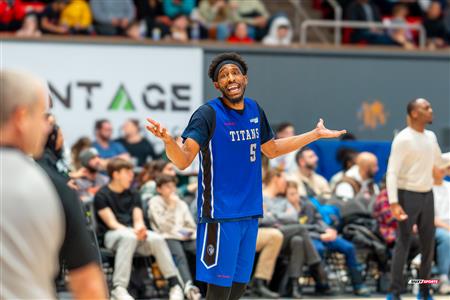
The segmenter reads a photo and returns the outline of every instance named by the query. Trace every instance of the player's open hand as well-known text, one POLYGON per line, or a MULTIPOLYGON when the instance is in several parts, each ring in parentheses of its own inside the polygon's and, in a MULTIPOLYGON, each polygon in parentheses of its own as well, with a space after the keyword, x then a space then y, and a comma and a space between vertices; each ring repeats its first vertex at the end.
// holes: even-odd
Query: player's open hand
POLYGON ((316 126, 316 127, 314 130, 320 139, 321 138, 336 138, 346 133, 348 131, 344 130, 332 130, 328 129, 324 126, 324 122, 323 119, 320 119, 316 126))
POLYGON ((149 118, 147 118, 147 120, 150 124, 146 126, 147 130, 149 131, 155 136, 159 138, 165 142, 165 143, 169 142, 172 138, 168 132, 166 128, 162 127, 161 124, 154 120, 149 118))

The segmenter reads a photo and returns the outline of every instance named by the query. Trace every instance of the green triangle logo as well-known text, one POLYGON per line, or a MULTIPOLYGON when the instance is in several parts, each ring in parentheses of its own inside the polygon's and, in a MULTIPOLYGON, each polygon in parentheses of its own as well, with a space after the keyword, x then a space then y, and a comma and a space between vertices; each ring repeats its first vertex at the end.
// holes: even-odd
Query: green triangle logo
POLYGON ((117 111, 121 109, 125 111, 134 111, 136 110, 134 105, 129 94, 125 88, 123 84, 121 84, 117 91, 109 108, 109 110, 117 111))

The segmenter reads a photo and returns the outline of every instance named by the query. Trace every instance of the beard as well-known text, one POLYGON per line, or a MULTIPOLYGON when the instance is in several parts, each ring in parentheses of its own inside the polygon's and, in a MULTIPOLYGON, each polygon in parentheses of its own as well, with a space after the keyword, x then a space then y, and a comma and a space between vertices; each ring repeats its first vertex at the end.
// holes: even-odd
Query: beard
POLYGON ((89 166, 84 167, 88 170, 88 172, 92 173, 96 173, 100 170, 99 169, 98 167, 94 167, 87 165, 89 166))
POLYGON ((243 101, 244 96, 246 87, 245 86, 242 88, 242 92, 241 95, 232 98, 228 96, 227 97, 227 92, 226 88, 220 88, 222 95, 222 96, 230 102, 234 104, 236 104, 243 101))
POLYGON ((306 163, 305 166, 306 168, 312 171, 315 171, 317 167, 317 164, 311 163, 306 163))

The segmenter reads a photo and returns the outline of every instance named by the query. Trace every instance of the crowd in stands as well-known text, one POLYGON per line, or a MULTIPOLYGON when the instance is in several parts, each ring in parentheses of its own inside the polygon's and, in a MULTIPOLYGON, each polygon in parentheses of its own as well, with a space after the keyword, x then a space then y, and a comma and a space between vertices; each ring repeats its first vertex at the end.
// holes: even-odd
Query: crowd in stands
MULTIPOLYGON (((252 282, 248 294, 274 299, 281 295, 298 299, 308 289, 322 295, 331 295, 335 292, 330 275, 337 261, 332 258, 340 257, 353 293, 359 296, 369 296, 373 291, 386 292, 389 282, 392 253, 396 238, 397 222, 391 214, 385 183, 378 184, 373 180, 379 168, 377 157, 373 153, 344 148, 338 151, 337 158, 342 164, 342 170, 329 181, 316 172, 319 158, 312 149, 306 147, 295 153, 286 155, 271 161, 263 160, 263 178, 264 218, 260 220, 256 249, 258 253, 252 282), (369 265, 376 265, 376 276, 369 272, 369 265), (376 284, 367 284, 372 277, 377 280, 376 284)), ((156 153, 152 144, 141 131, 137 120, 128 120, 121 126, 123 136, 113 139, 113 124, 105 119, 96 121, 94 140, 83 136, 72 146, 70 159, 65 158, 63 149, 64 137, 53 116, 49 114, 48 118, 51 129, 41 163, 65 175, 68 185, 75 189, 84 205, 93 209, 100 246, 115 252, 112 280, 112 295, 114 299, 134 299, 128 292, 132 270, 136 270, 133 260, 134 253, 153 256, 167 287, 170 299, 199 299, 205 288, 195 278, 197 168, 195 165, 187 171, 180 171, 161 153, 156 153)), ((441 281, 435 288, 437 293, 450 294, 450 182, 444 180, 450 169, 435 169, 433 174, 435 203, 436 249, 434 276, 441 281)), ((294 125, 284 122, 276 128, 276 138, 295 135, 294 125)), ((419 252, 417 233, 412 242, 409 258, 409 266, 419 252)))
POLYGON ((134 39, 169 40, 183 42, 207 39, 226 41, 233 43, 251 43, 258 41, 272 45, 283 45, 290 44, 293 36, 291 23, 283 14, 271 16, 262 0, 150 0, 54 0, 48 1, 0 0, 0 31, 10 31, 21 37, 38 37, 43 34, 64 35, 81 35, 126 36, 134 39), (271 25, 279 17, 283 19, 271 25))
MULTIPOLYGON (((0 0, 0 31, 14 32, 19 37, 38 37, 44 34, 69 35, 125 36, 138 40, 150 39, 155 41, 162 40, 169 40, 181 42, 204 40, 214 40, 248 44, 258 42, 268 45, 290 45, 293 41, 293 28, 286 11, 270 14, 263 0, 113 0, 0 0)), ((450 8, 446 0, 420 0, 416 1, 402 0, 384 0, 380 1, 364 0, 338 0, 345 13, 344 18, 348 20, 397 24, 423 24, 427 34, 427 45, 429 49, 439 49, 447 46, 450 41, 450 8)), ((343 42, 352 43, 399 46, 408 49, 415 49, 418 45, 418 35, 417 31, 402 28, 387 30, 376 28, 367 29, 344 29, 343 42)), ((316 8, 321 10, 325 18, 331 18, 333 13, 328 1, 318 0, 312 2, 316 8)))
MULTIPOLYGON (((426 32, 427 38, 427 48, 432 50, 447 47, 450 41, 450 9, 448 0, 419 0, 415 1, 405 0, 381 0, 377 1, 367 0, 337 0, 344 12, 344 19, 353 21, 374 22, 382 22, 386 24, 406 25, 407 24, 422 24, 426 32)), ((349 29, 344 29, 344 38, 345 42, 362 44, 385 45, 394 45, 403 47, 406 49, 415 49, 418 45, 418 32, 404 28, 400 28, 385 30, 378 28, 369 28, 367 29, 357 29, 353 30, 349 29)), ((333 11, 327 1, 317 1, 316 7, 321 10, 325 18, 333 18, 333 11)))

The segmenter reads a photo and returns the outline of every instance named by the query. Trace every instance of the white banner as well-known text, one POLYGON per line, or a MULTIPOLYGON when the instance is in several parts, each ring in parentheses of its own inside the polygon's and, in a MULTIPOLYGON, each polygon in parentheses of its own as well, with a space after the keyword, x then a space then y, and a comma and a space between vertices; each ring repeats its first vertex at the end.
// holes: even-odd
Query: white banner
POLYGON ((58 123, 63 130, 68 147, 81 136, 94 137, 94 120, 105 118, 111 120, 114 128, 114 138, 119 136, 121 126, 127 118, 138 118, 143 126, 146 117, 151 117, 159 121, 173 131, 179 132, 185 127, 193 111, 202 103, 203 61, 203 51, 199 48, 169 47, 156 47, 136 45, 113 45, 41 42, 3 41, 1 52, 2 67, 28 70, 48 80, 53 102, 52 112, 56 115, 58 123))

